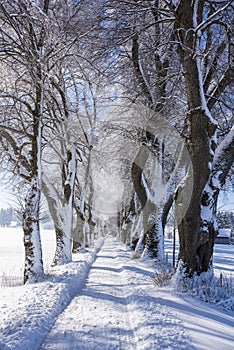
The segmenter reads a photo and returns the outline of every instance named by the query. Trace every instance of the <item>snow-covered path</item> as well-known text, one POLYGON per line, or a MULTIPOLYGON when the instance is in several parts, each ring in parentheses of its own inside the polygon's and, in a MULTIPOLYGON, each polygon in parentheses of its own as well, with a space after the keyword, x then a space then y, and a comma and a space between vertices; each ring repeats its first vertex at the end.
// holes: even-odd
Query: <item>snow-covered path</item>
POLYGON ((72 301, 64 311, 57 319, 51 331, 42 346, 41 350, 110 350, 118 349, 122 350, 135 349, 141 350, 164 349, 184 349, 189 350, 193 349, 191 342, 182 321, 178 319, 171 308, 164 305, 154 297, 150 297, 145 293, 150 283, 150 272, 134 266, 134 262, 129 260, 129 256, 124 247, 115 242, 107 240, 105 244, 98 254, 96 261, 91 268, 86 286, 72 301))
MULTIPOLYGON (((107 237, 103 246, 103 239, 97 241, 94 248, 73 255, 73 262, 63 265, 50 268, 50 272, 41 282, 14 287, 0 288, 0 350, 108 350, 127 350, 131 349, 140 350, 230 350, 234 349, 234 336, 233 332, 234 318, 234 311, 223 310, 218 306, 203 302, 195 297, 176 293, 172 286, 158 287, 153 282, 152 277, 155 272, 155 267, 152 260, 130 260, 131 253, 123 244, 107 237)), ((228 250, 232 259, 232 251, 228 250)))
POLYGON ((121 278, 121 268, 118 263, 115 249, 114 253, 109 246, 105 246, 99 253, 97 259, 91 269, 86 287, 75 297, 66 309, 57 320, 54 327, 43 345, 42 349, 61 349, 72 350, 85 349, 131 349, 135 339, 130 322, 128 318, 127 305, 123 292, 124 285, 121 278))

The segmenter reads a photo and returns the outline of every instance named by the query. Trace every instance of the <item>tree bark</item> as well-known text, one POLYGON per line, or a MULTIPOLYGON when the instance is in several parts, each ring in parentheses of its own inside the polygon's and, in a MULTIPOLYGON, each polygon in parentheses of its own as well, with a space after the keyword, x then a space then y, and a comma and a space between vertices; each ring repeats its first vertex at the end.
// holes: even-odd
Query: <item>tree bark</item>
POLYGON ((25 200, 25 206, 23 212, 23 224, 24 238, 25 256, 24 279, 24 283, 29 282, 35 282, 43 275, 44 271, 43 272, 42 253, 40 236, 39 221, 40 189, 38 185, 38 178, 35 176, 31 181, 29 187, 27 196, 25 200))

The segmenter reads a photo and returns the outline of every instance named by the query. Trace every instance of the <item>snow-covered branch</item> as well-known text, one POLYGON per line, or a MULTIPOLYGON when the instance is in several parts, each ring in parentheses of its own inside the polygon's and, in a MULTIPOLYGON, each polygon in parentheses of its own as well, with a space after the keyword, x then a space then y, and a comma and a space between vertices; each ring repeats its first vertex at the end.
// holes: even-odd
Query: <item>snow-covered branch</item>
POLYGON ((210 94, 207 103, 209 109, 213 109, 212 108, 217 101, 217 100, 224 91, 226 88, 226 87, 231 85, 234 81, 234 66, 229 66, 223 74, 220 79, 218 83, 217 82, 212 92, 210 94))
POLYGON ((212 175, 212 179, 215 179, 219 181, 212 181, 220 188, 224 185, 226 178, 227 175, 234 161, 234 125, 232 128, 224 139, 217 148, 215 154, 213 164, 212 175))
POLYGON ((216 15, 217 16, 227 9, 232 3, 232 0, 230 0, 222 7, 218 9, 207 18, 201 23, 199 24, 195 27, 195 31, 198 32, 205 29, 207 26, 211 25, 213 20, 215 19, 217 21, 216 15))

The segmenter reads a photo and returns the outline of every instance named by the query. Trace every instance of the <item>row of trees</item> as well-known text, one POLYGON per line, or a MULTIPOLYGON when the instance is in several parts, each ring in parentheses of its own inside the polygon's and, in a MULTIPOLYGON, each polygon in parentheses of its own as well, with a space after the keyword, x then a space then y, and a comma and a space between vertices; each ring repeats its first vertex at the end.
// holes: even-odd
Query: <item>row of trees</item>
POLYGON ((12 222, 13 222, 18 225, 20 225, 20 221, 18 216, 14 209, 11 207, 9 208, 5 208, 7 209, 1 208, 0 211, 0 226, 4 227, 9 226, 10 226, 12 222))
MULTIPOLYGON (((233 110, 232 106, 233 96, 233 25, 232 4, 227 1, 181 1, 176 2, 168 1, 143 1, 128 2, 127 12, 125 1, 111 5, 112 9, 111 15, 117 29, 112 37, 120 42, 119 34, 124 45, 119 46, 122 51, 121 59, 123 66, 128 68, 122 71, 127 79, 132 78, 131 86, 125 79, 131 98, 140 100, 151 111, 146 119, 145 133, 140 141, 141 145, 131 168, 132 179, 143 213, 144 240, 146 249, 153 257, 162 258, 162 233, 168 211, 174 199, 180 242, 180 251, 179 256, 181 269, 189 276, 207 271, 211 264, 215 237, 217 233, 216 211, 218 195, 233 164, 233 110), (154 152, 154 161, 160 165, 160 171, 156 170, 159 175, 155 183, 144 180, 150 155, 154 152), (171 125, 175 127, 178 133, 173 133, 171 125), (164 186, 163 194, 158 190, 164 186), (170 149, 174 145, 175 151, 170 149), (183 172, 179 171, 182 166, 183 172)), ((151 166, 151 179, 155 178, 155 167, 151 166)))
POLYGON ((174 206, 180 241, 179 266, 189 277, 207 271, 211 266, 214 241, 217 231, 216 215, 218 195, 232 166, 234 158, 233 102, 233 7, 231 1, 178 1, 160 0, 110 1, 106 0, 92 1, 29 0, 15 1, 3 0, 0 4, 0 49, 2 77, 0 84, 0 119, 1 164, 17 176, 25 199, 23 207, 23 221, 25 252, 25 280, 36 280, 43 272, 39 225, 41 193, 45 195, 56 232, 57 247, 54 262, 59 264, 71 261, 71 252, 82 244, 88 244, 108 216, 116 213, 119 228, 125 242, 133 235, 138 241, 136 249, 163 262, 163 232, 170 209, 174 206))
MULTIPOLYGON (((4 227, 15 226, 13 227, 18 226, 18 227, 22 225, 22 215, 21 210, 16 207, 10 207, 6 208, 1 208, 0 211, 0 226, 4 227)), ((52 227, 50 216, 47 210, 44 209, 40 211, 40 222, 43 226, 48 228, 52 227)))
MULTIPOLYGON (((83 2, 39 1, 2 1, 0 5, 1 21, 1 66, 4 76, 1 82, 1 128, 0 133, 3 156, 2 162, 10 166, 12 171, 22 179, 21 192, 25 197, 22 216, 23 222, 25 253, 25 282, 29 279, 35 280, 43 274, 43 268, 39 227, 41 194, 42 188, 46 197, 56 231, 57 247, 55 257, 55 263, 64 263, 71 260, 72 229, 72 218, 74 198, 77 164, 81 159, 81 151, 83 158, 87 158, 89 147, 89 137, 86 132, 90 123, 88 111, 90 102, 88 94, 92 76, 89 80, 84 79, 91 64, 85 59, 86 43, 88 29, 84 26, 89 10, 82 6, 83 2)), ((79 202, 76 207, 81 211, 82 219, 84 210, 79 208, 79 202)), ((76 188, 79 192, 79 183, 76 188)))
POLYGON ((224 228, 231 229, 233 230, 234 224, 234 213, 230 211, 231 212, 225 211, 221 211, 217 213, 217 217, 218 223, 220 228, 224 228))

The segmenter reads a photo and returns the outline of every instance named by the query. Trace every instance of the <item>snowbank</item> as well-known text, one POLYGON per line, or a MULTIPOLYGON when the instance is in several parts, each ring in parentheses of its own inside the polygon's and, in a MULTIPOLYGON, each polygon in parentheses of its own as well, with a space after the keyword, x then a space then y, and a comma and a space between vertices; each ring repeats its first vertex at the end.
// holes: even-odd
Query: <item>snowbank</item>
POLYGON ((84 253, 78 253, 73 255, 73 262, 68 264, 51 268, 50 274, 46 276, 45 280, 36 284, 28 284, 24 286, 8 288, 2 288, 0 292, 0 350, 30 350, 39 348, 43 340, 53 325, 55 319, 66 307, 74 296, 78 289, 82 287, 85 283, 91 264, 95 261, 96 255, 103 243, 103 240, 99 240, 95 247, 84 253))

